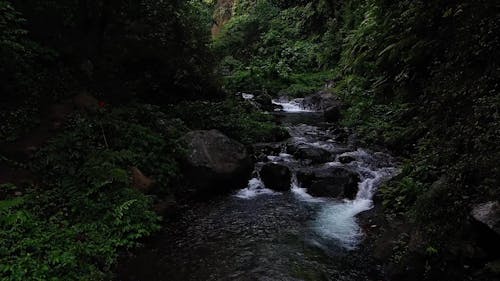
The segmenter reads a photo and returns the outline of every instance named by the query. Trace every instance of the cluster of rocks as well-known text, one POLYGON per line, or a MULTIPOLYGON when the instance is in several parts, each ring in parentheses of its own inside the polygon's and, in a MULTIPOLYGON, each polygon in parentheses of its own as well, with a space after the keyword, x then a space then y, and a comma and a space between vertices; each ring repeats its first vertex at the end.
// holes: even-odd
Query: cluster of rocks
MULTIPOLYGON (((183 162, 183 172, 191 189, 197 193, 208 193, 215 194, 245 187, 254 169, 254 160, 265 162, 260 169, 259 174, 266 187, 278 191, 285 191, 291 189, 292 174, 296 174, 298 182, 307 187, 312 196, 325 196, 339 198, 354 198, 357 192, 357 188, 360 178, 357 172, 345 167, 329 167, 322 164, 335 160, 336 154, 323 148, 312 146, 306 143, 302 144, 279 142, 254 144, 253 151, 246 150, 245 146, 215 130, 208 131, 193 131, 187 134, 183 139, 187 146, 187 154, 183 162), (282 163, 268 162, 267 155, 279 155, 284 149, 296 159, 306 164, 292 168, 282 163)), ((306 97, 302 100, 304 107, 324 112, 325 120, 330 122, 337 121, 340 117, 341 101, 334 95, 326 90, 306 97)), ((274 110, 271 96, 265 93, 239 94, 242 98, 249 101, 260 109, 270 111, 274 110)), ((338 159, 341 163, 348 163, 355 160, 351 157, 346 156, 338 159)))
MULTIPOLYGON (((292 179, 292 174, 295 173, 299 182, 306 187, 311 195, 315 196, 353 199, 356 195, 360 178, 358 172, 343 166, 336 167, 322 164, 335 160, 335 155, 323 148, 309 146, 302 144, 295 145, 283 143, 254 144, 254 153, 265 155, 278 155, 286 146, 286 152, 291 154, 299 161, 305 161, 306 165, 297 165, 293 167, 284 163, 268 161, 268 159, 259 159, 266 161, 260 168, 259 174, 266 187, 278 191, 286 191, 291 189, 292 179)), ((183 138, 189 150, 183 163, 183 171, 190 186, 195 192, 204 194, 208 193, 218 194, 245 187, 253 171, 253 158, 245 146, 215 130, 208 131, 192 131, 183 138)), ((347 163, 356 160, 349 156, 338 157, 341 162, 347 163)))
MULTIPOLYGON (((298 99, 302 108, 324 113, 323 114, 325 121, 330 122, 338 122, 341 118, 341 113, 344 106, 339 97, 333 93, 330 88, 326 87, 323 90, 307 96, 302 99, 298 99)), ((269 94, 262 92, 255 92, 250 94, 244 93, 238 93, 238 95, 252 104, 257 108, 266 111, 273 111, 280 107, 278 107, 272 103, 272 98, 269 94)))
POLYGON ((329 122, 338 122, 341 118, 341 111, 343 107, 343 104, 339 98, 328 90, 327 89, 305 97, 302 102, 303 107, 317 111, 323 112, 325 120, 329 122))

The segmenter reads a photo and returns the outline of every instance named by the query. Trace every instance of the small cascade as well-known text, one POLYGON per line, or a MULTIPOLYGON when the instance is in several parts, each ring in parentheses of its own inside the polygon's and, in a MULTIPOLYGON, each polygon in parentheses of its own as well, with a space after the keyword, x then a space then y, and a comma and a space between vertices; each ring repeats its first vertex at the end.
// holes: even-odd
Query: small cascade
POLYGON ((315 112, 315 110, 309 109, 303 106, 303 98, 299 98, 290 100, 285 99, 281 98, 283 99, 276 100, 272 100, 272 103, 275 105, 281 106, 285 112, 295 113, 304 112, 315 112))
MULTIPOLYGON (((287 146, 283 145, 279 155, 267 155, 268 161, 285 165, 291 170, 291 192, 297 200, 309 204, 317 210, 316 218, 311 222, 311 228, 316 235, 313 235, 314 244, 319 245, 330 244, 332 241, 348 250, 355 249, 361 240, 363 234, 357 222, 356 215, 373 207, 372 198, 377 188, 381 183, 395 175, 398 171, 392 163, 390 156, 380 153, 373 153, 363 149, 354 150, 342 144, 336 143, 329 134, 327 129, 299 123, 300 124, 289 124, 288 129, 292 137, 287 143, 301 147, 307 147, 329 151, 335 160, 331 162, 320 164, 325 168, 331 167, 335 168, 342 167, 356 172, 360 178, 357 195, 354 200, 313 197, 307 191, 307 186, 302 186, 297 177, 297 171, 306 168, 318 168, 318 165, 314 166, 295 157, 287 152, 287 146), (337 160, 341 157, 349 157, 353 161, 343 164, 337 160)), ((238 198, 250 200, 262 195, 284 195, 284 193, 276 192, 266 188, 259 176, 260 167, 265 164, 261 162, 256 165, 255 177, 250 180, 248 186, 235 194, 238 198)), ((301 99, 288 100, 280 99, 272 102, 283 107, 283 111, 290 113, 314 112, 303 107, 301 99)))
POLYGON ((307 193, 307 189, 300 186, 299 182, 298 181, 296 172, 292 172, 291 189, 291 190, 298 199, 302 201, 309 202, 315 202, 317 203, 324 202, 327 200, 324 198, 320 198, 314 197, 307 193))
POLYGON ((270 189, 267 189, 264 184, 260 177, 259 170, 260 172, 260 166, 256 166, 254 173, 254 177, 249 180, 247 187, 238 191, 235 195, 237 197, 243 199, 251 199, 257 197, 257 196, 266 194, 269 195, 276 195, 280 193, 274 191, 270 189))
MULTIPOLYGON (((372 276, 372 260, 364 247, 358 247, 364 236, 356 215, 373 207, 372 198, 378 186, 398 172, 390 156, 383 153, 361 149, 343 141, 334 134, 343 134, 332 124, 324 123, 324 115, 302 107, 302 101, 281 99, 273 103, 282 106, 285 112, 274 113, 288 130, 291 137, 285 142, 259 145, 270 146, 258 152, 261 162, 256 163, 253 174, 246 187, 238 191, 232 196, 217 197, 210 201, 192 205, 182 219, 165 221, 166 230, 161 240, 133 264, 144 264, 149 271, 139 280, 163 280, 166 275, 171 280, 191 280, 195 281, 218 280, 303 280, 304 275, 297 276, 296 272, 312 273, 310 280, 328 279, 335 280, 380 280, 372 276), (290 192, 277 192, 267 188, 261 178, 260 171, 268 162, 288 167, 291 178, 290 192), (323 186, 335 189, 337 178, 339 183, 345 179, 343 174, 334 172, 345 171, 348 177, 359 178, 357 194, 353 194, 353 183, 339 187, 343 191, 350 189, 353 200, 312 196, 307 190, 323 186), (263 151, 270 151, 266 158, 259 154, 263 151)), ((250 102, 252 96, 244 95, 250 102)))

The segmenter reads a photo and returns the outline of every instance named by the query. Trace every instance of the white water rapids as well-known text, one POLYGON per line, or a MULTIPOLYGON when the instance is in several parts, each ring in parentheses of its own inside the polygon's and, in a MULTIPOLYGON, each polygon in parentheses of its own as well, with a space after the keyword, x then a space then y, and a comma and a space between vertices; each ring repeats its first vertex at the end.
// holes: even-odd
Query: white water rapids
MULTIPOLYGON (((337 160, 323 164, 325 166, 344 166, 357 172, 361 180, 358 185, 358 191, 355 200, 338 200, 331 198, 320 198, 311 196, 307 192, 307 186, 303 186, 298 181, 293 167, 303 165, 300 161, 284 151, 278 155, 268 157, 268 161, 287 165, 292 171, 291 191, 301 203, 316 205, 318 211, 316 217, 310 224, 311 229, 317 234, 319 241, 312 241, 320 246, 324 245, 321 241, 334 242, 349 250, 355 249, 363 236, 362 230, 357 222, 356 215, 372 208, 373 204, 372 198, 378 186, 395 175, 399 171, 392 164, 388 155, 381 153, 373 153, 360 148, 337 155, 337 160), (343 164, 337 161, 342 155, 351 157, 355 160, 348 164, 343 164)), ((346 147, 330 139, 325 139, 325 131, 315 126, 299 125, 290 125, 289 130, 292 137, 290 141, 324 149, 334 153, 346 147)), ((255 200, 261 196, 278 196, 283 194, 266 188, 258 175, 259 169, 259 163, 256 167, 256 176, 250 180, 248 186, 237 193, 236 197, 247 200, 255 200)), ((303 107, 300 100, 285 101, 273 101, 274 104, 282 106, 284 112, 296 114, 302 114, 313 111, 303 107)))
POLYGON ((315 112, 314 110, 310 109, 307 108, 302 105, 302 100, 304 99, 299 98, 298 99, 294 99, 290 100, 286 99, 272 100, 272 103, 275 105, 281 106, 285 112, 295 113, 306 112, 315 112))

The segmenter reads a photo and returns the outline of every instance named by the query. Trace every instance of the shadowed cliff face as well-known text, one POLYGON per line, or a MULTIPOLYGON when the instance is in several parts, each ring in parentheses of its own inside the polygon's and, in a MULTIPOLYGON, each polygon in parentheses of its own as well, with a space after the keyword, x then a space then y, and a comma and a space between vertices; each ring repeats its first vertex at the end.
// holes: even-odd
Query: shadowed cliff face
POLYGON ((236 0, 218 0, 216 6, 214 13, 213 20, 213 25, 211 31, 213 37, 217 36, 220 32, 223 26, 230 20, 233 15, 233 8, 235 4, 236 0))

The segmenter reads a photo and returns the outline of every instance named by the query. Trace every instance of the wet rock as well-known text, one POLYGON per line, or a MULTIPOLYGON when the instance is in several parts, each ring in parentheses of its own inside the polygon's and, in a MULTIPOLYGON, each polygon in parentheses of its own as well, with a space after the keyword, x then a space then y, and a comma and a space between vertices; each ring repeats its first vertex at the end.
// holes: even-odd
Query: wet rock
POLYGON ((275 142, 271 143, 258 143, 253 145, 252 147, 254 156, 257 161, 264 162, 268 161, 268 156, 271 155, 279 155, 282 149, 283 143, 278 142, 275 142))
POLYGON ((486 226, 493 231, 498 235, 500 235, 500 205, 498 201, 491 201, 484 203, 475 205, 471 212, 472 217, 478 222, 486 226))
POLYGON ((338 157, 338 161, 343 164, 346 164, 356 161, 356 159, 354 157, 346 155, 342 156, 340 156, 338 157))
POLYGON ((322 111, 339 103, 339 99, 334 95, 331 93, 327 91, 320 91, 318 92, 307 96, 303 99, 302 103, 306 108, 310 108, 316 110, 320 110, 322 111))
POLYGON ((337 141, 342 142, 346 142, 351 134, 351 133, 348 128, 332 127, 329 131, 330 134, 333 134, 333 138, 337 141))
POLYGON ((130 170, 132 174, 132 187, 142 192, 146 193, 150 191, 155 182, 150 178, 146 176, 136 167, 131 167, 130 170))
POLYGON ((255 96, 254 101, 258 104, 260 108, 266 111, 272 111, 275 109, 275 105, 272 104, 272 97, 268 94, 264 93, 260 93, 255 96))
POLYGON ((228 137, 216 130, 205 131, 205 130, 188 132, 182 139, 187 145, 188 152, 184 160, 184 174, 192 186, 197 190, 203 192, 221 192, 240 188, 245 186, 253 170, 253 164, 249 155, 244 145, 228 137))
POLYGON ((295 150, 293 154, 296 158, 303 160, 311 160, 312 163, 324 163, 328 162, 332 160, 332 156, 330 152, 326 150, 319 147, 303 146, 305 147, 300 147, 295 150))
POLYGON ((284 141, 290 137, 290 136, 289 132, 285 129, 281 127, 276 126, 271 132, 269 138, 269 140, 275 142, 279 142, 284 141))
POLYGON ((283 144, 278 142, 279 143, 258 143, 253 145, 253 149, 255 154, 275 155, 277 155, 281 152, 283 144))
POLYGON ((341 167, 329 167, 325 168, 319 168, 305 169, 298 172, 297 177, 302 186, 308 189, 308 193, 314 196, 326 197, 343 198, 354 199, 358 190, 358 184, 360 180, 359 175, 354 171, 341 167))
POLYGON ((326 121, 331 122, 338 122, 341 118, 341 108, 340 104, 338 105, 329 107, 324 110, 324 117, 326 121))
POLYGON ((337 96, 330 92, 326 91, 321 91, 314 94, 308 96, 304 98, 303 103, 304 108, 310 108, 319 111, 323 111, 325 120, 329 122, 337 122, 341 117, 341 112, 342 104, 340 100, 337 96))
POLYGON ((261 178, 267 188, 272 189, 278 191, 286 191, 290 189, 291 185, 291 173, 288 167, 279 164, 273 163, 268 163, 263 166, 260 172, 261 178))

